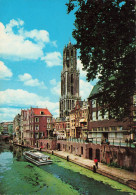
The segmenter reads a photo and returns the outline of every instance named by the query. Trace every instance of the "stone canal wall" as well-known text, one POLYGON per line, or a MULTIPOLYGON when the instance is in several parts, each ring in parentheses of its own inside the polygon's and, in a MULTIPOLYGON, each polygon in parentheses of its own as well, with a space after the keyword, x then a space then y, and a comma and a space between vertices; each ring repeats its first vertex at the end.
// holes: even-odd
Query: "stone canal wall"
POLYGON ((109 164, 115 167, 119 167, 123 168, 136 172, 136 148, 127 147, 115 146, 103 144, 83 143, 79 142, 75 142, 63 140, 58 140, 44 139, 40 139, 39 142, 39 147, 43 146, 42 147, 47 150, 58 150, 66 152, 89 159, 93 160, 96 157, 99 161, 100 162, 107 164, 109 164))

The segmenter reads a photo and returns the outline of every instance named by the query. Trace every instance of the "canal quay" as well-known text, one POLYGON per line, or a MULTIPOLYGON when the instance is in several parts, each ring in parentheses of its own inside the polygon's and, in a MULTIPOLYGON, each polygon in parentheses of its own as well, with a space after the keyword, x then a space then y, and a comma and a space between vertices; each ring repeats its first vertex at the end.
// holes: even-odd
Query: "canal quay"
POLYGON ((38 167, 31 163, 25 160, 23 155, 23 151, 28 150, 28 148, 23 148, 18 146, 6 144, 5 143, 0 145, 0 195, 7 195, 14 194, 12 195, 37 194, 62 195, 72 195, 76 194, 95 195, 99 194, 104 195, 115 195, 136 194, 136 191, 132 189, 127 186, 99 174, 66 160, 55 155, 52 155, 56 152, 50 154, 48 153, 53 161, 53 164, 40 166, 38 167))

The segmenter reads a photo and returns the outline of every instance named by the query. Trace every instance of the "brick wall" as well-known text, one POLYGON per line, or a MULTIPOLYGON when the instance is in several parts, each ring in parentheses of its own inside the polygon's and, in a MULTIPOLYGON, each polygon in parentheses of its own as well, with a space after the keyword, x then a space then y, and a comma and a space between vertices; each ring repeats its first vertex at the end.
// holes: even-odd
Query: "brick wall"
POLYGON ((59 144, 59 149, 66 152, 71 153, 75 155, 81 156, 88 159, 92 160, 96 157, 98 158, 99 162, 104 162, 102 163, 111 164, 109 163, 116 165, 120 167, 123 167, 134 170, 136 173, 136 149, 134 148, 127 147, 113 146, 108 145, 104 144, 103 145, 97 144, 87 143, 89 144, 83 143, 73 142, 61 140, 57 140, 57 144, 59 144))

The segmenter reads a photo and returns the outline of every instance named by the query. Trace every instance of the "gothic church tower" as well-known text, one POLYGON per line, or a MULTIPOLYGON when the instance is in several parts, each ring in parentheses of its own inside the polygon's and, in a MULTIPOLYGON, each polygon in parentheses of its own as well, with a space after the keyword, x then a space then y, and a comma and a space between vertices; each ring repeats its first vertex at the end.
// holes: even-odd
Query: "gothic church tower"
POLYGON ((80 100, 81 99, 79 96, 79 72, 77 69, 77 61, 76 50, 75 46, 71 44, 71 42, 70 41, 68 45, 64 47, 63 54, 63 69, 61 73, 61 91, 60 106, 59 111, 60 109, 60 118, 67 117, 75 104, 76 100, 80 100))

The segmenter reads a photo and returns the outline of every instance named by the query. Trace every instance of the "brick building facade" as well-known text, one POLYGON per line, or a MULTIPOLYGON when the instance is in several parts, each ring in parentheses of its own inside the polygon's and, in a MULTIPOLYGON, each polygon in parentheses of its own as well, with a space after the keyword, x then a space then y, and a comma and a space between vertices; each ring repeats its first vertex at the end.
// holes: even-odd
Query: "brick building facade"
POLYGON ((27 146, 38 146, 38 140, 42 138, 50 138, 50 135, 51 137, 53 127, 52 126, 52 115, 47 108, 31 108, 27 110, 21 110, 21 115, 19 114, 15 117, 14 122, 14 131, 15 133, 14 140, 17 144, 21 144, 27 146))
POLYGON ((136 134, 135 136, 136 130, 136 124, 134 115, 136 108, 136 104, 134 103, 135 97, 135 95, 129 99, 132 103, 131 110, 131 116, 127 118, 125 118, 120 121, 110 118, 110 114, 111 113, 107 112, 104 114, 103 114, 99 105, 97 101, 98 86, 96 84, 93 89, 88 99, 89 109, 89 119, 88 124, 89 138, 92 138, 94 142, 98 143, 102 143, 106 142, 109 144, 113 144, 119 145, 120 141, 125 146, 127 146, 127 142, 134 142, 136 138, 136 134))

